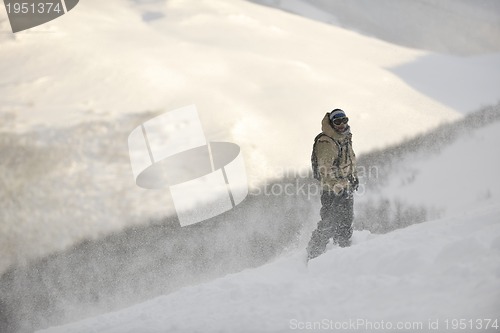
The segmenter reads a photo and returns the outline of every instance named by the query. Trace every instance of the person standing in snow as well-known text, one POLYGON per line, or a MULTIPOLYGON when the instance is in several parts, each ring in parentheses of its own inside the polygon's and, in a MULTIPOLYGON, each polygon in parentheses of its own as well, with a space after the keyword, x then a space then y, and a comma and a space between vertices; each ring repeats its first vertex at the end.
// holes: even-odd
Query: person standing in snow
POLYGON ((343 110, 335 109, 331 112, 326 114, 322 121, 322 132, 315 139, 311 160, 312 160, 314 176, 321 184, 321 199, 322 207, 320 211, 321 221, 318 222, 316 230, 313 231, 312 236, 307 248, 308 259, 315 258, 324 252, 328 243, 332 238, 334 243, 342 247, 350 246, 350 241, 353 231, 352 227, 353 219, 353 193, 358 187, 359 182, 356 169, 356 158, 352 146, 352 136, 348 122, 348 118, 343 110))

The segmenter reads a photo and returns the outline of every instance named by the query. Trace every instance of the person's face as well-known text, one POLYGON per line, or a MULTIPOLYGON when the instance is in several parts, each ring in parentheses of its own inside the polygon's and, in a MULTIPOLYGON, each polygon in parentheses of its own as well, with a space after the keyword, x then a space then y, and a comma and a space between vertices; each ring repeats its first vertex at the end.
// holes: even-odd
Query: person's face
POLYGON ((345 131, 347 128, 348 119, 347 117, 343 117, 341 118, 337 118, 332 121, 332 124, 335 130, 341 133, 345 131))

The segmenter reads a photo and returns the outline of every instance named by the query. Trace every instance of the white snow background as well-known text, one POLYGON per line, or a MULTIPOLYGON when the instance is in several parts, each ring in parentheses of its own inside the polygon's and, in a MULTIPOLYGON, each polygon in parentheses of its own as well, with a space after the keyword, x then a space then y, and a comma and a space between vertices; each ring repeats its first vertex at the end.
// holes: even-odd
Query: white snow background
MULTIPOLYGON (((443 2, 422 1, 418 12, 412 11, 415 2, 401 1, 427 33, 419 38, 403 29, 399 35, 404 41, 381 37, 389 25, 399 26, 402 9, 387 1, 376 4, 359 3, 365 14, 381 6, 386 9, 370 37, 362 29, 342 24, 331 25, 243 1, 84 1, 68 14, 48 24, 14 35, 10 33, 4 6, 0 6, 0 178, 0 269, 5 272, 10 267, 29 267, 31 261, 73 248, 85 239, 98 239, 133 226, 144 226, 173 212, 167 193, 142 190, 134 185, 127 154, 126 135, 142 121, 169 110, 196 103, 208 139, 234 142, 241 145, 252 190, 292 169, 296 173, 308 168, 311 145, 324 113, 335 107, 345 108, 351 120, 357 155, 400 142, 500 100, 499 7, 493 1, 474 1, 472 16, 469 1, 443 2), (435 37, 443 31, 453 47, 435 50, 435 37), (473 25, 481 26, 469 46, 463 33, 473 25), (440 19, 426 26, 425 17, 433 18, 437 7, 440 19), (465 17, 468 25, 455 24, 465 17), (446 20, 449 9, 454 19, 446 20)), ((138 332, 197 331, 287 331, 292 318, 308 321, 326 318, 342 320, 365 317, 377 320, 420 320, 498 316, 499 263, 498 154, 498 125, 494 124, 464 136, 434 156, 416 154, 400 166, 376 194, 360 196, 356 207, 381 197, 436 209, 427 219, 441 218, 384 235, 371 235, 366 231, 356 232, 353 248, 332 250, 305 269, 294 253, 304 245, 317 219, 318 202, 314 199, 300 217, 303 227, 297 245, 264 267, 181 290, 122 311, 53 330, 58 331, 138 332)), ((53 318, 33 326, 19 326, 19 331, 38 329, 110 311, 132 303, 103 301, 107 306, 84 309, 55 296, 61 302, 53 318)), ((14 314, 29 321, 30 311, 48 306, 42 303, 14 314)), ((315 11, 339 24, 335 15, 312 2, 315 11)), ((254 218, 287 221, 277 208, 275 217, 256 214, 254 218)), ((0 311, 0 318, 9 322, 10 311, 0 311)), ((295 12, 301 9, 305 2, 292 1, 295 12)), ((145 253, 138 261, 147 261, 153 254, 145 253)), ((58 285, 54 277, 42 283, 58 285)), ((199 276, 200 283, 215 276, 199 276)), ((343 6, 350 16, 353 8, 343 6)), ((113 297, 99 294, 100 300, 113 297)), ((68 265, 68 273, 78 269, 68 265)), ((11 287, 4 283, 2 293, 11 287)))

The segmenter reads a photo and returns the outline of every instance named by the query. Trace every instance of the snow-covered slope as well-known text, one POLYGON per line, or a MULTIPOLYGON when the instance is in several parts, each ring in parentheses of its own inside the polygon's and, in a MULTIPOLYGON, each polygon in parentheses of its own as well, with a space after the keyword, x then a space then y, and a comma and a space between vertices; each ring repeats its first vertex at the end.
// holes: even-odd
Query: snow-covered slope
POLYGON ((416 205, 423 205, 427 207, 434 207, 444 215, 456 215, 464 213, 486 201, 493 199, 498 203, 500 198, 500 179, 497 175, 500 165, 500 155, 497 151, 497 146, 500 141, 500 127, 497 122, 477 131, 471 131, 459 139, 455 144, 429 160, 420 156, 414 157, 407 161, 403 167, 392 174, 388 183, 379 194, 383 197, 394 198, 401 198, 416 205))
MULTIPOLYGON (((335 107, 343 107, 348 113, 356 133, 355 147, 358 154, 388 144, 457 118, 464 109, 451 109, 439 96, 450 96, 446 76, 430 97, 416 90, 399 77, 413 77, 413 63, 429 53, 396 46, 340 28, 327 25, 242 1, 108 1, 86 0, 68 14, 45 25, 13 35, 8 33, 9 28, 4 7, 0 5, 0 130, 9 137, 4 141, 5 149, 23 151, 3 166, 10 170, 2 173, 4 194, 0 240, 3 256, 0 262, 0 271, 11 264, 60 249, 88 237, 94 237, 138 222, 137 215, 143 220, 173 211, 166 195, 140 192, 131 185, 131 177, 123 133, 128 133, 147 117, 193 103, 197 104, 208 139, 230 141, 241 145, 251 186, 281 175, 284 168, 298 171, 309 166, 310 138, 317 134, 323 114, 335 107), (83 145, 91 145, 92 154, 82 156, 83 145), (103 126, 81 125, 92 121, 103 122, 103 126), (131 218, 127 217, 122 206, 129 209, 131 218), (19 190, 29 191, 25 195, 19 195, 19 190)), ((495 79, 498 68, 477 66, 477 62, 455 60, 454 73, 488 71, 489 84, 460 85, 453 91, 469 109, 500 99, 495 79), (494 91, 485 96, 480 91, 494 91)), ((438 73, 442 62, 429 62, 418 73, 438 73)), ((416 86, 423 82, 419 75, 416 86)))
POLYGON ((374 237, 362 232, 356 232, 354 245, 348 249, 335 248, 311 262, 307 269, 298 256, 284 257, 260 268, 225 277, 207 284, 189 287, 118 312, 111 313, 76 323, 40 331, 46 333, 104 332, 109 333, 140 332, 266 332, 309 331, 308 327, 315 327, 316 331, 332 329, 354 322, 358 330, 376 331, 383 324, 407 332, 430 331, 429 323, 439 322, 440 332, 445 330, 446 320, 459 319, 473 320, 474 326, 477 319, 497 319, 500 305, 500 225, 498 221, 500 210, 499 204, 472 210, 461 216, 417 225, 385 235, 374 237), (409 325, 410 329, 401 329, 400 324, 409 325))
POLYGON ((500 51, 500 3, 495 0, 381 0, 376 1, 364 0, 353 1, 349 0, 249 0, 254 2, 278 8, 319 21, 343 27, 396 44, 443 53, 459 55, 486 54, 500 51))
MULTIPOLYGON (((120 114, 153 110, 167 110, 193 103, 198 105, 209 134, 221 132, 246 146, 252 144, 260 147, 255 154, 248 146, 248 155, 262 155, 252 165, 282 165, 305 166, 292 154, 268 149, 267 141, 283 147, 290 141, 282 134, 299 131, 312 136, 318 129, 318 118, 335 106, 341 106, 349 111, 353 122, 364 134, 357 144, 360 151, 399 140, 402 135, 424 130, 436 123, 457 118, 454 111, 413 90, 387 69, 413 61, 425 53, 396 46, 341 29, 241 1, 175 1, 158 3, 155 12, 164 16, 153 21, 143 20, 141 5, 119 0, 102 2, 89 0, 79 5, 77 10, 46 26, 39 27, 39 33, 20 33, 12 40, 3 41, 0 55, 2 75, 0 101, 3 113, 14 113, 16 120, 9 129, 26 129, 27 124, 65 125, 90 119, 110 119, 120 114), (390 119, 411 118, 411 126, 405 121, 384 136, 376 135, 376 122, 382 112, 390 119), (267 134, 261 138, 253 135, 256 129, 267 134)), ((296 140, 296 152, 306 154, 311 147, 302 140, 296 140)))
POLYGON ((491 199, 499 197, 500 181, 496 171, 500 165, 499 155, 495 153, 499 138, 500 104, 469 115, 457 122, 440 127, 433 131, 406 141, 396 146, 362 155, 359 161, 362 178, 362 187, 357 199, 357 208, 356 227, 378 233, 384 233, 395 229, 445 216, 456 215, 491 199), (454 141, 452 147, 447 146, 454 141))
POLYGON ((193 103, 197 104, 208 139, 234 142, 241 145, 251 185, 259 184, 285 167, 297 170, 307 166, 311 140, 320 129, 320 121, 324 113, 339 105, 347 110, 359 134, 356 144, 358 152, 398 141, 402 136, 421 131, 459 116, 456 112, 415 91, 385 68, 410 62, 422 53, 361 36, 343 29, 335 28, 243 1, 200 1, 136 2, 87 0, 59 19, 25 32, 9 34, 4 6, 0 6, 2 36, 0 42, 0 129, 6 136, 3 145, 11 157, 2 163, 2 228, 0 244, 2 248, 1 271, 10 264, 62 249, 85 238, 93 237, 173 211, 167 194, 144 193, 134 187, 127 154, 126 135, 147 117, 193 103), (380 135, 380 125, 389 122, 393 129, 380 135), (101 121, 103 125, 80 125, 101 121), (90 155, 81 152, 90 146, 90 155))
POLYGON ((496 104, 499 100, 497 92, 500 85, 500 58, 497 54, 500 50, 500 3, 493 0, 470 1, 466 0, 443 1, 427 0, 385 0, 381 1, 317 0, 250 0, 250 1, 285 10, 311 19, 342 27, 397 44, 423 50, 429 50, 437 53, 425 54, 413 62, 394 67, 393 72, 415 89, 453 109, 465 113, 475 109, 479 105, 496 104))
MULTIPOLYGON (((208 140, 230 141, 241 145, 252 189, 286 173, 296 175, 309 168, 311 140, 319 132, 322 115, 334 107, 342 107, 348 112, 355 135, 355 147, 358 154, 389 144, 461 117, 462 113, 500 99, 498 55, 468 58, 442 57, 425 51, 405 48, 347 30, 239 0, 174 0, 168 1, 84 0, 68 14, 47 24, 15 35, 10 33, 4 6, 0 5, 0 220, 0 272, 12 268, 1 276, 0 297, 0 327, 31 327, 45 321, 51 323, 76 313, 82 317, 95 303, 102 302, 117 308, 116 292, 122 287, 128 291, 140 281, 144 290, 169 261, 155 260, 166 251, 178 246, 184 250, 192 239, 198 245, 189 254, 203 251, 203 245, 213 240, 184 237, 164 246, 165 233, 185 235, 190 231, 148 226, 174 213, 168 193, 143 190, 134 185, 128 157, 127 135, 141 122, 165 111, 196 103, 208 140), (106 284, 116 271, 129 273, 115 284, 106 284), (107 273, 105 281, 95 278, 99 272, 107 273), (141 278, 145 266, 151 280, 141 278), (70 294, 83 281, 86 287, 70 294), (432 91, 426 90, 430 79, 434 85, 432 91), (460 95, 460 103, 454 103, 453 95, 460 95), (88 300, 85 310, 77 303, 88 300), (450 84, 465 77, 464 84, 450 84), (440 71, 451 59, 452 65, 440 71), (129 228, 138 224, 144 229, 129 228)), ((238 236, 253 244, 246 249, 261 246, 268 258, 276 248, 269 249, 267 226, 259 198, 251 197, 249 218, 234 218, 234 229, 258 220, 256 230, 241 228, 238 236)), ((301 210, 293 224, 304 223, 312 227, 316 202, 286 198, 265 197, 265 208, 276 203, 289 214, 301 210)), ((273 219, 275 236, 286 222, 273 219)), ((240 263, 259 262, 246 257, 234 259, 240 263)), ((285 230, 283 239, 289 240, 295 231, 285 230)), ((233 235, 217 234, 217 238, 226 239, 233 235)))
POLYGON ((500 291, 500 185, 494 171, 500 169, 500 158, 494 152, 500 138, 500 124, 497 122, 461 138, 438 153, 427 153, 422 160, 408 159, 404 163, 409 168, 393 175, 387 190, 394 195, 413 201, 425 200, 448 210, 444 218, 412 226, 383 235, 372 235, 366 231, 355 231, 353 247, 347 248, 333 248, 304 267, 301 251, 292 252, 262 267, 227 276, 209 283, 184 288, 178 291, 126 309, 76 323, 41 331, 46 333, 99 332, 117 333, 126 332, 172 332, 176 331, 235 332, 279 332, 316 329, 334 329, 338 328, 374 331, 397 329, 410 332, 444 330, 466 324, 466 331, 497 331, 491 326, 486 330, 486 319, 499 325, 500 291), (408 182, 408 169, 413 176, 412 182, 408 182), (477 169, 478 161, 484 167, 477 169))
MULTIPOLYGON (((287 331, 306 323, 328 320, 338 323, 363 320, 375 323, 385 322, 395 326, 399 323, 422 323, 426 329, 429 322, 440 321, 440 327, 445 327, 445 319, 473 319, 476 325, 476 319, 497 318, 500 296, 499 291, 500 227, 498 220, 500 210, 497 205, 470 211, 462 216, 414 226, 373 239, 361 232, 355 233, 355 243, 351 249, 334 249, 312 262, 306 270, 298 258, 285 257, 261 268, 222 278, 209 284, 185 288, 176 293, 158 298, 122 311, 41 332, 168 332, 172 331, 243 332, 287 331)), ((409 331, 420 331, 416 327, 409 331)))

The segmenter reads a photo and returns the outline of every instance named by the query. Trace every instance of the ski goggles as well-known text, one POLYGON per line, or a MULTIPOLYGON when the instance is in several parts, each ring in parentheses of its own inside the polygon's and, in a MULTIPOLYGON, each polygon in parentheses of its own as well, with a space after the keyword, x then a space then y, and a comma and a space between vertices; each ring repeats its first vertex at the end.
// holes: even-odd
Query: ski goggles
POLYGON ((349 120, 349 118, 347 117, 343 117, 341 118, 337 118, 332 121, 334 125, 336 125, 347 124, 349 120))

